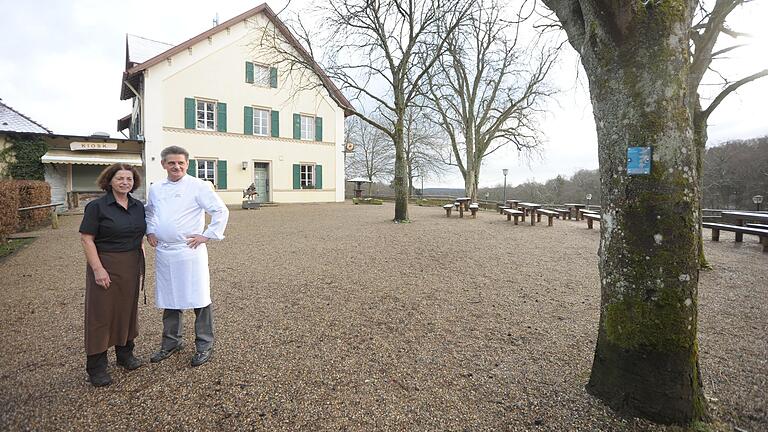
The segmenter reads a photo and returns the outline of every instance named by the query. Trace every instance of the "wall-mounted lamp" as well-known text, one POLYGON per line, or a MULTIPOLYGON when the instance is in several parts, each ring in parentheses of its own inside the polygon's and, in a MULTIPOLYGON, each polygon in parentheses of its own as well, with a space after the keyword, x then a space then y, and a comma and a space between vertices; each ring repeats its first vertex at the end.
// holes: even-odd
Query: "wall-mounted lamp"
POLYGON ((242 164, 242 169, 245 170, 246 170, 248 166, 248 162, 247 161, 243 161, 242 164))

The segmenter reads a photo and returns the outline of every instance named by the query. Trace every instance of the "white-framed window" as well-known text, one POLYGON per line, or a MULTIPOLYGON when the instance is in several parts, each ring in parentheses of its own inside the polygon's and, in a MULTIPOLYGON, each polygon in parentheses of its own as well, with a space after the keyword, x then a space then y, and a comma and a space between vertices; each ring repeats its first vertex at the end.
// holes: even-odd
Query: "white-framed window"
POLYGON ((300 164, 300 184, 302 188, 309 186, 310 188, 315 186, 315 164, 300 164))
POLYGON ((215 187, 216 183, 216 160, 198 159, 197 158, 196 176, 201 179, 211 182, 215 187))
POLYGON ((255 135, 268 136, 270 133, 270 111, 266 109, 257 108, 253 108, 253 134, 255 135))
POLYGON ((216 130, 216 102, 207 100, 196 99, 196 129, 201 130, 216 130))
POLYGON ((315 117, 302 115, 300 116, 301 124, 301 140, 315 140, 315 117))
POLYGON ((254 85, 262 87, 270 87, 270 67, 265 65, 254 63, 254 85))

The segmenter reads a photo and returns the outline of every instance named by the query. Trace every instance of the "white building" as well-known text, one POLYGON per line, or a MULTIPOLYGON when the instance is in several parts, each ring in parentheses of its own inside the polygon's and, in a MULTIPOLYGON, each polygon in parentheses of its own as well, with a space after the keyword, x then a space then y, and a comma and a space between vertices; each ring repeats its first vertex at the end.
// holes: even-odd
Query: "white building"
POLYGON ((129 35, 126 40, 126 69, 123 75, 121 99, 133 99, 132 114, 118 121, 118 131, 129 129, 131 139, 145 140, 144 155, 147 184, 161 180, 165 175, 160 163, 160 151, 171 144, 183 147, 190 152, 190 174, 210 180, 226 204, 238 204, 242 199, 242 190, 255 182, 261 202, 328 202, 344 200, 344 118, 351 113, 351 105, 311 58, 267 5, 263 4, 175 46, 129 35), (278 50, 263 44, 265 32, 274 31, 285 42, 279 46, 305 60, 313 71, 281 70, 278 50))

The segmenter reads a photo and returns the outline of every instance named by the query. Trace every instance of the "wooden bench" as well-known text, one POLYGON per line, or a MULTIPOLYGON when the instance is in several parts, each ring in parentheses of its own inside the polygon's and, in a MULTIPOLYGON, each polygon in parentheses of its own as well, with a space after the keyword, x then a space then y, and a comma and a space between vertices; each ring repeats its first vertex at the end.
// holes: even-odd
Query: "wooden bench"
POLYGON ((508 221, 512 219, 513 216, 514 218, 514 224, 518 226, 518 218, 520 217, 524 217, 524 212, 518 210, 512 209, 505 209, 504 208, 503 213, 507 215, 507 219, 508 221))
MULTIPOLYGON (((721 230, 734 232, 738 234, 746 234, 758 236, 763 247, 763 252, 768 252, 768 229, 755 228, 748 226, 732 225, 717 223, 710 223, 706 222, 701 224, 703 228, 708 228, 712 230, 712 241, 719 241, 719 235, 721 230)), ((735 241, 737 242, 741 242, 741 238, 737 237, 735 241)))
POLYGON ((559 218, 563 220, 567 219, 565 218, 571 219, 571 214, 570 210, 566 209, 561 209, 557 208, 555 209, 551 209, 551 211, 553 211, 557 213, 559 218))
POLYGON ((503 205, 498 205, 498 208, 499 214, 503 214, 503 211, 507 209, 510 209, 510 207, 503 205))
POLYGON ((762 229, 768 229, 768 224, 752 223, 747 223, 746 226, 748 227, 762 229))
POLYGON ((446 212, 446 216, 449 217, 450 217, 451 211, 453 210, 454 206, 454 204, 446 204, 442 206, 446 212))
POLYGON ((578 219, 584 219, 586 214, 599 215, 599 213, 595 211, 584 209, 579 209, 578 211, 579 215, 578 219))
POLYGON ((477 203, 472 203, 469 205, 469 209, 471 213, 472 218, 476 218, 476 214, 479 209, 479 204, 477 203))
POLYGON ((38 205, 22 208, 18 208, 18 211, 24 211, 40 209, 47 208, 52 208, 51 218, 52 228, 54 229, 58 229, 59 225, 58 221, 58 217, 56 211, 57 206, 63 205, 63 203, 52 203, 48 204, 38 205))
POLYGON ((593 222, 596 221, 600 221, 602 217, 598 214, 590 213, 583 213, 583 218, 587 220, 588 229, 593 229, 593 222))
POLYGON ((559 213, 555 211, 543 209, 536 210, 540 222, 540 215, 544 215, 548 217, 548 226, 553 226, 553 218, 555 217, 559 217, 559 213))

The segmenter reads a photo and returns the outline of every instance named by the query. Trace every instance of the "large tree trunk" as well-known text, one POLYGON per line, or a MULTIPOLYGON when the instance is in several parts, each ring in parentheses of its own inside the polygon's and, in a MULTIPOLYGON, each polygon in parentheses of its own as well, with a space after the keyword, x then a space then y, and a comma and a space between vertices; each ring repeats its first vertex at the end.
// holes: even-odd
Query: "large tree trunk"
POLYGON ((403 124, 402 120, 398 120, 395 124, 394 140, 395 150, 395 170, 394 177, 395 199, 395 215, 393 220, 397 222, 408 221, 408 215, 407 209, 408 205, 408 191, 407 162, 403 140, 403 124))
POLYGON ((601 283, 601 310, 597 345, 587 390, 616 410, 665 423, 685 423, 705 417, 706 410, 699 370, 697 342, 697 317, 699 188, 696 150, 686 92, 689 55, 688 40, 692 4, 684 0, 656 2, 584 0, 545 0, 555 10, 568 33, 571 44, 579 51, 589 82, 598 139, 602 198, 603 202, 599 256, 601 283), (649 175, 629 176, 627 172, 627 147, 652 147, 652 169, 649 175))

